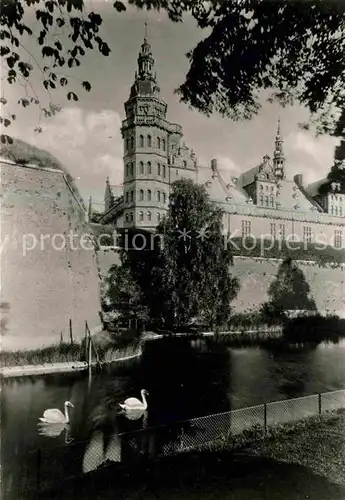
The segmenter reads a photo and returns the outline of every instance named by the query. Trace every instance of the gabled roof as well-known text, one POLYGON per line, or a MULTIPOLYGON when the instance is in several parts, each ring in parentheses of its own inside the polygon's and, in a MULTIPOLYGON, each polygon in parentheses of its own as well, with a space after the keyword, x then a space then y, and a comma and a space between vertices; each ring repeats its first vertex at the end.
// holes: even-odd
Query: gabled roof
POLYGON ((237 187, 230 179, 225 180, 226 175, 226 171, 222 171, 218 170, 214 171, 209 167, 198 167, 196 180, 198 184, 204 185, 209 195, 211 201, 216 203, 243 204, 247 204, 248 196, 243 189, 237 187))

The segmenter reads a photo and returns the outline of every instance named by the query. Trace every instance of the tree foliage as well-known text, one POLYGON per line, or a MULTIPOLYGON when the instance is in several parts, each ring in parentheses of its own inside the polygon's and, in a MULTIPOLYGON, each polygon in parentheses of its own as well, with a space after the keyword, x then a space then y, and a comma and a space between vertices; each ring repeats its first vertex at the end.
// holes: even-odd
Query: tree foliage
POLYGON ((119 266, 114 265, 110 268, 105 285, 104 309, 108 312, 113 312, 118 314, 118 321, 121 322, 131 319, 142 321, 148 321, 147 309, 144 303, 144 298, 140 288, 135 280, 134 280, 129 267, 125 265, 119 266))
POLYGON ((275 311, 278 313, 289 310, 301 310, 316 311, 316 305, 314 299, 310 297, 310 288, 303 273, 293 261, 290 257, 284 260, 279 269, 275 279, 271 284, 268 291, 269 301, 266 305, 265 310, 267 312, 275 311))
POLYGON ((157 325, 164 329, 176 331, 190 325, 193 319, 199 323, 206 324, 213 328, 227 323, 230 313, 230 304, 237 294, 239 282, 230 275, 231 250, 225 246, 222 231, 222 211, 209 202, 205 188, 194 184, 189 179, 173 182, 168 215, 158 227, 157 231, 161 236, 161 244, 151 272, 152 281, 150 299, 151 315, 157 325))
MULTIPOLYGON (((260 90, 271 90, 271 99, 276 98, 284 105, 296 100, 307 107, 317 120, 318 131, 344 136, 345 113, 345 3, 339 0, 241 0, 183 0, 128 0, 130 4, 142 9, 165 9, 173 22, 181 22, 185 13, 191 14, 200 28, 209 33, 188 55, 190 63, 185 82, 177 90, 183 102, 208 115, 216 111, 232 119, 249 119, 260 110, 260 90)), ((110 48, 100 35, 102 17, 96 12, 86 13, 84 0, 1 0, 0 24, 1 54, 7 62, 7 79, 10 84, 21 81, 30 86, 30 76, 35 66, 41 71, 43 89, 49 93, 59 87, 66 87, 66 97, 70 100, 78 100, 78 94, 70 90, 70 80, 64 75, 59 75, 57 70, 79 66, 87 51, 97 49, 102 55, 109 56, 110 48), (22 38, 24 34, 33 37, 39 46, 46 64, 42 68, 32 55, 26 58, 22 38), (25 22, 25 8, 34 8, 39 28, 36 33, 25 22), (72 46, 63 47, 59 34, 63 29, 67 31, 72 46), (53 33, 53 41, 48 40, 53 33)), ((24 108, 32 104, 40 106, 41 112, 49 117, 59 109, 50 102, 49 108, 42 108, 37 91, 28 94, 19 100, 24 108)), ((127 9, 124 1, 115 1, 113 5, 119 13, 127 9)), ((6 128, 16 116, 9 114, 1 120, 6 128)), ((80 84, 89 92, 92 83, 84 81, 80 84)))

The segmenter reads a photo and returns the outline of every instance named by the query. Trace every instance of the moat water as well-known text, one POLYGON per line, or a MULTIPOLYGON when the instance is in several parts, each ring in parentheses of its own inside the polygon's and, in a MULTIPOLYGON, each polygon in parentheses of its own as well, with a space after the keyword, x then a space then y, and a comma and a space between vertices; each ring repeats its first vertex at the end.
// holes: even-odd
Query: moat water
POLYGON ((181 339, 146 342, 142 357, 130 362, 112 365, 90 376, 85 372, 31 377, 2 381, 2 438, 1 455, 3 490, 5 498, 21 498, 23 490, 43 484, 49 479, 60 481, 69 476, 93 470, 109 459, 116 462, 131 461, 141 452, 137 443, 120 438, 117 434, 152 427, 160 429, 160 438, 147 444, 153 454, 169 442, 179 439, 182 427, 171 424, 193 418, 264 403, 345 388, 345 343, 279 349, 269 348, 231 348, 224 346, 210 346, 209 341, 190 341, 181 339), (62 408, 65 400, 73 402, 70 426, 38 431, 38 419, 47 408, 62 408), (149 406, 146 417, 139 415, 136 420, 130 420, 119 413, 118 403, 131 396, 140 397, 141 388, 147 389, 149 406))

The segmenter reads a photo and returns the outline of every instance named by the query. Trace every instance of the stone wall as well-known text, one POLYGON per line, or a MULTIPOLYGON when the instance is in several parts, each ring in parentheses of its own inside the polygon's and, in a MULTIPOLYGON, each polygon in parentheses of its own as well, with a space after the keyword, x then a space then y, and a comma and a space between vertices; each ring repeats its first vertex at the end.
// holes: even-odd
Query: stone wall
MULTIPOLYGON (((233 305, 236 312, 251 311, 260 307, 268 298, 267 292, 270 284, 276 276, 282 260, 274 259, 248 258, 243 257, 234 257, 234 264, 231 268, 231 273, 239 279, 241 287, 238 295, 233 305)), ((318 310, 322 313, 330 312, 345 317, 345 264, 333 268, 329 265, 325 267, 320 267, 312 261, 310 262, 297 262, 311 288, 311 293, 316 303, 318 310)), ((115 252, 111 250, 103 250, 98 253, 98 257, 101 275, 105 276, 109 267, 114 264, 120 265, 119 255, 115 252)))
POLYGON ((2 338, 2 349, 7 350, 34 348, 59 342, 62 333, 64 340, 69 340, 69 322, 71 318, 74 340, 83 338, 86 319, 91 329, 99 327, 100 295, 95 250, 85 218, 85 212, 65 175, 61 170, 34 166, 21 166, 7 160, 1 160, 2 194, 1 220, 2 224, 1 247, 2 281, 1 297, 2 307, 6 312, 3 323, 2 338))

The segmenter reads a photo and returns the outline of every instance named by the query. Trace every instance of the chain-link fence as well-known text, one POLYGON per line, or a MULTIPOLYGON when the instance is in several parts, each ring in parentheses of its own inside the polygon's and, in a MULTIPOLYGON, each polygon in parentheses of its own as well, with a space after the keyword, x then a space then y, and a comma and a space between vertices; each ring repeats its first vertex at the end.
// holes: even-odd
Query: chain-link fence
MULTIPOLYGON (((277 401, 197 418, 158 427, 152 427, 120 434, 106 435, 100 430, 94 431, 88 441, 74 442, 47 450, 38 450, 31 455, 21 471, 20 489, 33 489, 41 491, 53 485, 62 484, 66 479, 82 475, 110 465, 126 466, 155 458, 198 449, 206 444, 210 444, 223 439, 227 442, 246 431, 264 432, 270 427, 299 420, 326 412, 345 408, 345 389, 331 392, 313 395, 287 400, 277 401)), ((4 478, 10 490, 19 486, 16 478, 4 478)), ((15 495, 10 498, 21 498, 15 495)))

